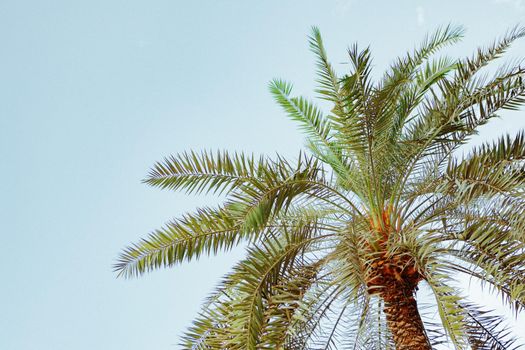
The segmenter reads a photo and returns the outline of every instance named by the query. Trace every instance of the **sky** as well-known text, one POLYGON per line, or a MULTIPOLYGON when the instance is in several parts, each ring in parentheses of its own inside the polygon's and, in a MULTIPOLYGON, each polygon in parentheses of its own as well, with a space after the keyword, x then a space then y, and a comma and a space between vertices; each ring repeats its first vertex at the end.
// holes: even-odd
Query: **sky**
MULTIPOLYGON (((141 183, 153 163, 172 153, 188 150, 236 150, 259 154, 295 156, 303 146, 303 139, 296 127, 273 102, 266 86, 275 76, 294 82, 295 93, 313 97, 315 63, 306 41, 311 25, 320 26, 330 59, 340 73, 346 70, 346 48, 354 42, 371 47, 376 72, 421 41, 426 33, 447 22, 464 25, 468 31, 463 42, 447 52, 456 57, 469 56, 476 47, 487 44, 513 26, 525 20, 525 0, 410 1, 336 0, 318 1, 137 1, 133 0, 49 1, 1 0, 0 5, 0 105, 0 277, 0 350, 177 349, 178 338, 196 315, 203 300, 243 252, 239 249, 219 256, 155 272, 134 280, 117 279, 111 268, 122 248, 173 218, 201 205, 216 203, 216 198, 191 196, 150 188, 141 183)), ((524 111, 509 113, 483 129, 476 142, 492 139, 500 134, 525 128, 524 111)), ((524 40, 511 49, 509 57, 525 57, 524 40)), ((482 297, 484 301, 497 305, 497 298, 482 297)), ((525 330, 523 317, 513 323, 525 330)), ((479 287, 471 288, 479 299, 479 287)))

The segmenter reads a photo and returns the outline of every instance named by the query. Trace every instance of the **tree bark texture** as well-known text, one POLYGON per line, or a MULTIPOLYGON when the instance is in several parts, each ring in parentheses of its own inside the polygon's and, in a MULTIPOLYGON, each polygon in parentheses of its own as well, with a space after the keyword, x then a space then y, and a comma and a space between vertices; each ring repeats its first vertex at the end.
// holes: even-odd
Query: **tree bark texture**
POLYGON ((397 350, 431 350, 430 342, 426 334, 423 323, 417 308, 417 303, 414 297, 414 294, 418 284, 423 278, 418 272, 413 263, 408 255, 404 254, 388 256, 384 253, 368 265, 367 274, 367 286, 370 294, 377 294, 383 299, 385 304, 384 311, 386 315, 388 327, 393 337, 397 350))
POLYGON ((385 303, 384 311, 386 315, 388 327, 393 336, 396 346, 396 350, 432 350, 431 346, 425 331, 423 323, 417 308, 417 303, 413 295, 413 290, 397 284, 394 288, 384 291, 381 295, 385 303))

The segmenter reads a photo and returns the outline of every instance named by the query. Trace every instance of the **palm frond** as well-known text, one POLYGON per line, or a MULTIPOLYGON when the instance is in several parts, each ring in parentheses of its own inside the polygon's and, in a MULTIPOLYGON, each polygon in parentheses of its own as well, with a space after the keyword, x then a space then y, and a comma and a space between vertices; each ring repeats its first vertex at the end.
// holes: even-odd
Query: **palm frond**
POLYGON ((498 58, 507 51, 513 42, 525 36, 525 27, 520 27, 516 26, 510 30, 500 39, 495 41, 490 45, 484 48, 479 48, 476 53, 470 58, 466 58, 461 61, 458 68, 456 76, 452 85, 458 86, 463 84, 469 80, 484 67, 488 65, 492 61, 498 58))
POLYGON ((195 214, 190 214, 166 224, 164 228, 156 230, 148 237, 128 247, 123 251, 114 267, 119 276, 131 277, 138 276, 146 272, 163 267, 170 267, 178 263, 195 259, 202 255, 208 255, 215 254, 219 251, 227 251, 249 237, 254 237, 256 233, 250 233, 242 229, 242 225, 235 220, 226 209, 222 208, 217 209, 201 208, 195 214))
POLYGON ((302 97, 296 98, 290 96, 292 89, 292 85, 281 80, 276 79, 271 82, 269 87, 276 100, 293 120, 299 122, 302 130, 309 137, 323 144, 328 145, 330 144, 329 140, 331 128, 330 121, 326 119, 318 108, 302 97))
POLYGON ((450 161, 445 173, 445 181, 438 185, 440 191, 451 195, 461 203, 466 203, 482 196, 506 195, 519 194, 525 185, 525 171, 523 167, 523 161, 525 157, 525 137, 523 133, 519 133, 513 138, 508 136, 500 138, 494 145, 486 144, 476 149, 465 159, 459 162, 455 160, 450 161))
POLYGON ((343 98, 340 89, 340 79, 337 75, 331 64, 329 63, 327 55, 319 29, 316 27, 312 27, 311 34, 309 37, 310 48, 317 58, 317 71, 319 88, 315 91, 323 98, 334 103, 335 106, 334 111, 335 114, 340 115, 344 114, 343 98))
POLYGON ((516 344, 517 340, 511 333, 502 323, 502 317, 495 315, 491 311, 485 310, 472 303, 462 303, 461 306, 467 312, 467 331, 469 343, 473 350, 515 350, 522 346, 516 344))
POLYGON ((228 191, 241 185, 248 182, 257 182, 261 173, 268 170, 268 162, 262 157, 257 161, 253 156, 248 156, 241 153, 230 154, 226 152, 217 151, 215 155, 211 152, 203 151, 199 153, 192 151, 169 156, 161 162, 157 162, 150 172, 149 175, 143 182, 155 187, 159 187, 163 189, 178 190, 184 190, 188 193, 207 193, 211 191, 215 193, 220 193, 226 190, 228 191))
POLYGON ((449 278, 436 266, 433 271, 427 274, 427 282, 434 294, 440 318, 450 340, 457 349, 466 349, 466 335, 465 330, 466 318, 465 311, 461 308, 460 303, 462 299, 454 288, 445 283, 449 278))
POLYGON ((457 251, 451 250, 450 253, 458 259, 469 263, 462 271, 467 274, 477 278, 482 282, 503 296, 503 300, 517 313, 525 307, 525 243, 513 239, 513 232, 501 227, 498 222, 480 220, 471 223, 467 223, 464 229, 455 235, 455 239, 465 243, 457 251))
POLYGON ((235 345, 243 349, 255 349, 261 340, 262 332, 265 328, 265 305, 268 301, 268 296, 272 294, 272 290, 296 265, 300 264, 302 252, 307 246, 320 238, 315 236, 315 229, 309 226, 305 226, 296 230, 281 233, 278 237, 267 239, 261 242, 261 246, 250 248, 248 252, 248 257, 238 265, 225 281, 225 285, 234 286, 240 293, 233 306, 235 318, 231 323, 229 330, 231 337, 227 344, 231 346, 235 345))

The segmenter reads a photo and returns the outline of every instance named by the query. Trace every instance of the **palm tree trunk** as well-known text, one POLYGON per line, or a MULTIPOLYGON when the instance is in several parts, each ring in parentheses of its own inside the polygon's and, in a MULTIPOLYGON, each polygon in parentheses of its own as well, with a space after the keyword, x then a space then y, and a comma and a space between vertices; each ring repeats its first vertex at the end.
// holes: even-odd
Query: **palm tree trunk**
POLYGON ((385 306, 384 311, 386 315, 388 327, 393 336, 396 346, 396 350, 430 350, 432 349, 424 328, 420 315, 417 308, 417 303, 413 295, 413 290, 396 285, 398 286, 389 289, 380 294, 385 302, 385 306))

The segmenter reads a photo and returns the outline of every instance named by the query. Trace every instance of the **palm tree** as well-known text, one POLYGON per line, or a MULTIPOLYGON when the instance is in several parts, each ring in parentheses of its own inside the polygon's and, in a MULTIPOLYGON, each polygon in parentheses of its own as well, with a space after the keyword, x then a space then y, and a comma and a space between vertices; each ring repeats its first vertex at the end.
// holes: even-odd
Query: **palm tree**
POLYGON ((201 208, 171 222, 124 250, 115 266, 119 276, 130 277, 228 250, 240 244, 248 245, 246 255, 221 282, 181 341, 184 349, 329 349, 339 347, 357 349, 429 349, 441 342, 452 343, 458 349, 510 349, 517 341, 500 323, 502 319, 468 300, 456 280, 467 275, 502 297, 508 307, 518 313, 525 307, 525 176, 525 135, 521 132, 475 148, 461 156, 457 151, 502 109, 516 109, 525 102, 524 68, 507 64, 490 76, 483 68, 503 54, 515 39, 525 36, 525 29, 515 28, 489 46, 464 59, 434 58, 436 51, 461 39, 464 29, 446 25, 427 37, 417 49, 394 61, 381 78, 372 81, 370 51, 354 45, 348 49, 350 73, 338 77, 328 60, 318 28, 313 28, 309 43, 317 58, 318 96, 333 106, 327 114, 303 97, 291 97, 292 85, 278 79, 270 82, 270 92, 306 135, 308 150, 293 160, 224 152, 190 152, 177 154, 156 163, 144 182, 152 186, 195 193, 219 193, 227 198, 221 206, 201 208), (418 306, 415 298, 418 287, 433 295, 432 304, 418 306), (439 313, 439 320, 428 313, 439 313))

